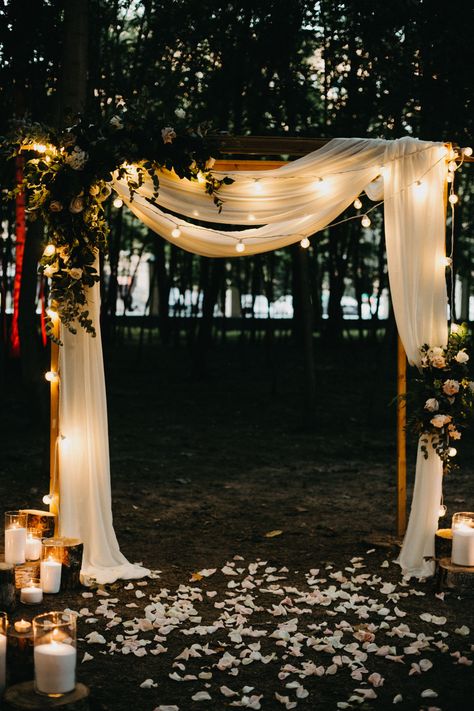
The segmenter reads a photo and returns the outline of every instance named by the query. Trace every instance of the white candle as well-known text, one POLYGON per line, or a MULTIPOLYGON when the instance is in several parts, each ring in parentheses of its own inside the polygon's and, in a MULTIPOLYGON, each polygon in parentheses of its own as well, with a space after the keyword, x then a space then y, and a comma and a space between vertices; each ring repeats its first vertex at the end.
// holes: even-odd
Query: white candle
POLYGON ((43 598, 43 588, 35 586, 30 584, 25 587, 22 587, 20 591, 20 601, 25 604, 38 604, 42 602, 43 598))
POLYGON ((474 528, 466 524, 460 523, 453 530, 452 559, 452 564, 463 566, 474 566, 474 528))
POLYGON ((58 593, 60 589, 62 563, 52 560, 46 560, 41 562, 40 567, 41 587, 45 593, 58 593))
POLYGON ((53 641, 48 643, 37 645, 34 650, 35 680, 37 691, 44 694, 65 694, 75 689, 76 649, 71 645, 60 642, 53 641))
POLYGON ((6 683, 6 658, 7 640, 6 635, 0 633, 0 696, 2 695, 5 689, 6 683))
POLYGON ((25 556, 26 560, 33 561, 37 560, 41 557, 41 553, 42 547, 41 539, 37 538, 30 534, 26 538, 25 552, 25 556))
POLYGON ((12 564, 21 564, 25 562, 25 557, 26 537, 27 531, 25 527, 21 527, 16 524, 9 528, 5 529, 5 562, 12 564))

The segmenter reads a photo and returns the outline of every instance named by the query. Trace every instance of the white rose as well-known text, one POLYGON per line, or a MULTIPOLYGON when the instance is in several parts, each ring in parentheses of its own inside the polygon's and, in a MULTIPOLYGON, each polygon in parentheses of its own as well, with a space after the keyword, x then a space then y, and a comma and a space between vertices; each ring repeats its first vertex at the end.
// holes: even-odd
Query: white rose
POLYGON ((50 265, 46 266, 43 270, 43 273, 45 277, 50 278, 58 271, 58 267, 57 264, 52 264, 54 265, 50 265))
POLYGON ((84 166, 88 159, 88 154, 76 145, 74 148, 72 153, 67 156, 66 162, 72 169, 77 170, 81 170, 84 166))
POLYGON ((100 186, 98 184, 94 184, 90 186, 89 192, 91 196, 96 196, 99 194, 100 190, 100 186))
POLYGON ((115 115, 110 120, 110 125, 117 130, 119 130, 123 129, 123 123, 120 117, 115 115))
POLYGON ((429 353, 430 357, 434 357, 443 355, 443 351, 444 352, 442 347, 432 347, 429 351, 429 353))
POLYGON ((211 170, 214 166, 216 161, 215 160, 215 159, 211 157, 206 162, 205 167, 207 170, 211 170))
POLYGON ((74 279, 77 280, 81 278, 82 276, 83 270, 80 268, 72 268, 68 270, 69 275, 74 279))
POLYGON ((61 202, 57 200, 53 200, 50 204, 50 210, 53 212, 58 212, 62 210, 63 208, 63 206, 61 202))
POLYGON ((184 119, 186 115, 186 112, 181 108, 177 108, 175 111, 175 115, 180 119, 184 119))
POLYGON ((451 416, 439 414, 433 417, 430 421, 433 426, 438 428, 442 428, 446 424, 447 424, 452 420, 451 416))
POLYGON ((165 144, 172 143, 172 142, 176 137, 176 133, 173 127, 166 127, 162 129, 161 133, 163 141, 165 144))
POLYGON ((466 352, 464 348, 456 354, 455 359, 458 363, 463 364, 469 361, 469 356, 466 352))
POLYGON ((424 408, 425 409, 430 412, 435 412, 439 410, 439 403, 435 398, 431 398, 426 401, 424 408))
POLYGON ((445 367, 446 363, 445 359, 443 355, 434 355, 431 360, 431 364, 436 368, 441 369, 445 367))
POLYGON ((460 385, 458 381, 450 379, 449 379, 444 382, 443 387, 443 391, 446 395, 451 396, 456 395, 459 391, 460 385))
POLYGON ((72 213, 76 214, 82 212, 84 208, 84 201, 82 196, 78 196, 74 198, 70 201, 69 207, 69 211, 72 213))

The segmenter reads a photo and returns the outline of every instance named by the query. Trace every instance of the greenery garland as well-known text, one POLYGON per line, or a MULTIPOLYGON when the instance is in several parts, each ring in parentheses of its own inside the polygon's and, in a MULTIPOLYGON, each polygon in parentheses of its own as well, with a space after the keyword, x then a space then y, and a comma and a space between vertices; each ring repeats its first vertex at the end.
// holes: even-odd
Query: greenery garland
MULTIPOLYGON (((58 132, 38 124, 19 123, 9 137, 0 139, 1 153, 7 162, 22 154, 25 158, 23 183, 14 187, 6 196, 13 197, 21 190, 26 190, 28 198, 27 212, 30 220, 41 218, 45 224, 48 243, 40 260, 40 272, 51 281, 50 298, 62 323, 71 333, 77 333, 77 324, 95 337, 95 329, 87 308, 87 289, 100 279, 95 265, 98 254, 106 254, 109 229, 104 206, 111 193, 110 182, 113 176, 126 181, 131 201, 147 176, 152 180, 154 191, 150 203, 157 197, 159 190, 159 171, 163 169, 173 171, 181 178, 205 183, 205 191, 212 197, 217 208, 222 208, 218 193, 220 185, 233 183, 232 179, 216 180, 210 171, 214 163, 203 129, 178 131, 167 125, 157 132, 157 120, 138 109, 134 112, 119 109, 101 123, 91 123, 82 117, 71 127, 58 132)), ((47 317, 46 328, 49 336, 55 341, 52 320, 47 317)))
POLYGON ((421 448, 425 458, 428 458, 428 447, 431 446, 443 461, 443 467, 445 474, 455 467, 453 459, 457 452, 454 444, 461 439, 462 435, 472 424, 474 405, 474 381, 470 375, 469 334, 467 324, 453 325, 446 347, 431 347, 426 344, 420 349, 421 359, 420 377, 414 381, 418 404, 416 413, 412 419, 412 424, 416 434, 421 437, 421 448))

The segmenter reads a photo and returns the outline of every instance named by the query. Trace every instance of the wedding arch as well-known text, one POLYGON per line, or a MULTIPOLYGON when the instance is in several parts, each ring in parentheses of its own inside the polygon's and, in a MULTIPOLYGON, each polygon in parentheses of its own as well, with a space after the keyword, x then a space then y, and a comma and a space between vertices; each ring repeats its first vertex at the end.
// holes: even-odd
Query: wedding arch
MULTIPOLYGON (((206 177, 198 171, 192 180, 165 169, 159 171, 159 183, 149 166, 144 174, 135 164, 127 164, 114 172, 111 187, 134 215, 160 236, 190 252, 209 257, 239 257, 278 249, 299 242, 304 246, 338 218, 363 191, 376 204, 383 202, 388 271, 394 313, 403 350, 400 362, 420 367, 422 345, 445 347, 448 340, 445 238, 448 170, 455 157, 451 145, 406 137, 397 140, 334 138, 313 153, 271 169, 262 161, 251 170, 234 169, 229 163, 206 163, 206 177)), ((84 550, 82 578, 103 583, 146 575, 146 568, 129 563, 120 550, 113 526, 111 499, 107 412, 101 337, 93 338, 90 330, 99 331, 100 292, 97 281, 88 282, 78 327, 73 332, 52 312, 50 330, 54 340, 50 375, 52 396, 50 509, 58 515, 59 535, 82 539, 84 550)), ((425 576, 433 573, 434 538, 442 494, 443 462, 433 448, 418 444, 415 485, 410 517, 399 561, 405 575, 425 576)), ((369 227, 371 208, 353 216, 369 227)), ((176 135, 163 133, 165 143, 176 135)))

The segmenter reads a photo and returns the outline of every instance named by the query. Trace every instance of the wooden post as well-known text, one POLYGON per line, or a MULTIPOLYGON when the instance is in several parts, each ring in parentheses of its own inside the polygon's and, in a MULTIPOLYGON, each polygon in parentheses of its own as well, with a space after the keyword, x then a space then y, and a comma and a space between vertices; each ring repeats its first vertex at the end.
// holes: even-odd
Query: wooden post
POLYGON ((401 537, 405 534, 407 524, 406 503, 406 405, 405 395, 407 388, 407 363, 405 351, 399 334, 397 340, 397 391, 398 401, 397 408, 397 535, 401 537))
MULTIPOLYGON (((59 378, 51 380, 50 401, 50 494, 52 498, 50 505, 50 512, 55 515, 55 536, 59 533, 60 486, 59 458, 58 453, 59 425, 59 378)), ((59 345, 51 340, 51 373, 59 374, 59 345)), ((55 338, 59 340, 59 317, 53 310, 52 317, 53 333, 55 338)))

